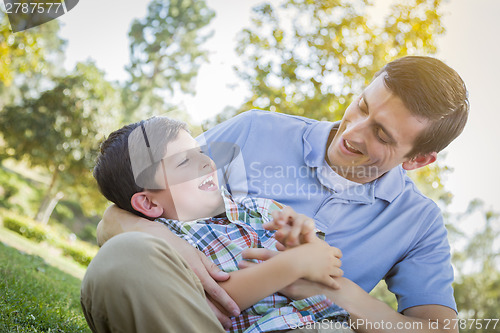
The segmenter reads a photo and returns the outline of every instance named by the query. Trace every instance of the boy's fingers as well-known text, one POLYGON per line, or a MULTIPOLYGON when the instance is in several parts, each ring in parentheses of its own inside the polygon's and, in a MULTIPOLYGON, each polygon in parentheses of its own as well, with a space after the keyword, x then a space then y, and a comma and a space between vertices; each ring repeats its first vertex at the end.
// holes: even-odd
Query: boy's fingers
POLYGON ((335 268, 332 268, 330 275, 333 277, 342 277, 344 273, 343 270, 337 267, 333 267, 335 268))
POLYGON ((273 219, 269 222, 263 224, 263 228, 267 230, 277 230, 281 228, 285 223, 284 219, 283 219, 281 211, 273 211, 271 214, 273 219))
POLYGON ((334 266, 335 266, 340 269, 339 267, 341 267, 342 263, 340 259, 336 258, 335 258, 333 262, 334 266))
POLYGON ((331 277, 329 277, 329 280, 327 285, 331 288, 336 289, 336 290, 340 289, 340 285, 336 280, 331 277))
POLYGON ((251 248, 249 249, 245 249, 242 253, 242 257, 245 259, 267 260, 279 253, 276 251, 271 250, 263 248, 251 248))
POLYGON ((342 258, 342 254, 341 250, 335 247, 331 246, 331 250, 333 251, 334 256, 340 259, 342 258))
POLYGON ((285 221, 285 223, 288 223, 290 219, 294 220, 297 218, 297 214, 291 207, 287 206, 281 211, 282 215, 281 215, 285 221))
POLYGON ((306 220, 305 220, 303 229, 305 234, 313 232, 315 228, 315 224, 313 220, 307 217, 306 216, 306 220))
POLYGON ((304 239, 306 243, 310 243, 314 241, 317 236, 316 236, 314 232, 309 232, 311 233, 308 233, 304 235, 304 239))
POLYGON ((238 263, 238 267, 241 269, 247 268, 258 264, 250 261, 244 260, 239 262, 238 263))
POLYGON ((279 251, 283 251, 287 249, 286 248, 281 242, 277 241, 276 245, 276 249, 279 251))

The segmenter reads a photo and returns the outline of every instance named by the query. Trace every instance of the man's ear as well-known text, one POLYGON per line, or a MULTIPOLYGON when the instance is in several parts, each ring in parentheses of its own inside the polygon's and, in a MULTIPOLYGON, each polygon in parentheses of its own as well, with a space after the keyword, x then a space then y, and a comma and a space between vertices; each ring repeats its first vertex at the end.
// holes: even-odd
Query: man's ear
POLYGON ((432 153, 421 154, 423 155, 418 155, 411 159, 402 163, 402 165, 403 169, 408 170, 412 170, 420 168, 432 163, 437 160, 437 152, 430 152, 432 153))
POLYGON ((144 192, 138 192, 133 195, 131 199, 131 204, 134 209, 139 212, 149 217, 155 218, 160 217, 163 213, 163 208, 156 203, 148 192, 142 191, 144 192))

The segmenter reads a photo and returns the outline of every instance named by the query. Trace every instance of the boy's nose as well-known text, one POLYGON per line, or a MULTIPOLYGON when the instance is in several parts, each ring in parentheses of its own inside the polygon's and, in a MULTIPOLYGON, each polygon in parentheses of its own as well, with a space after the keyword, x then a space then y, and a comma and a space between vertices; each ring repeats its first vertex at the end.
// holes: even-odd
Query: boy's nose
POLYGON ((213 171, 216 169, 214 161, 209 157, 205 155, 202 155, 202 158, 200 162, 201 168, 202 169, 206 169, 212 171, 213 171))

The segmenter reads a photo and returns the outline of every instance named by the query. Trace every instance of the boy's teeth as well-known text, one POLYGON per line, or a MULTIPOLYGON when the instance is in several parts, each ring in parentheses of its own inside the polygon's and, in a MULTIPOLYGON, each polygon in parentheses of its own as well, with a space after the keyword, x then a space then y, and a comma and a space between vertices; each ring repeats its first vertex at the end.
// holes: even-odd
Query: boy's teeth
POLYGON ((208 182, 214 181, 213 180, 213 176, 211 176, 209 177, 203 181, 200 185, 201 186, 207 183, 208 182))

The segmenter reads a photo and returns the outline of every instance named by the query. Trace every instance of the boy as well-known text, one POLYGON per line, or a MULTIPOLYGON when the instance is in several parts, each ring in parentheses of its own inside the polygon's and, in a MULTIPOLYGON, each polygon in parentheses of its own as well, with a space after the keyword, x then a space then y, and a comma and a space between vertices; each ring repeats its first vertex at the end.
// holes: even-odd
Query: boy
MULTIPOLYGON (((301 277, 335 287, 332 277, 341 275, 339 254, 314 235, 314 222, 288 208, 281 211, 283 206, 269 199, 247 198, 237 202, 223 189, 219 191, 215 164, 203 152, 188 132, 185 124, 168 118, 159 117, 124 127, 112 133, 103 144, 94 171, 94 175, 103 194, 118 206, 133 213, 164 224, 174 233, 202 251, 223 270, 231 273, 230 279, 220 284, 244 311, 237 317, 232 318, 232 331, 263 332, 295 328, 302 324, 325 319, 345 320, 348 314, 321 294, 301 300, 294 301, 275 293, 301 277), (274 250, 278 247, 286 250, 273 258, 255 266, 238 271, 238 263, 243 257, 243 249, 261 247, 274 250), (277 243, 273 232, 265 229, 278 229, 276 236, 284 245, 277 243), (300 244, 289 242, 299 236, 300 244)), ((101 246, 107 239, 98 239, 101 246)))

